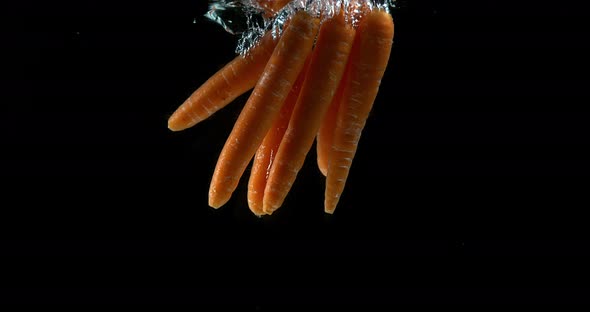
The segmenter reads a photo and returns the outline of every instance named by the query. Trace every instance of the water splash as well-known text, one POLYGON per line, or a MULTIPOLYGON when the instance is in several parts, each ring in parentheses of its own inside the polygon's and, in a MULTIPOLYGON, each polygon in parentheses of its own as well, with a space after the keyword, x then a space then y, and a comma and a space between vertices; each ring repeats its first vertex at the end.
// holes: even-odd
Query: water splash
POLYGON ((320 17, 322 21, 339 14, 344 9, 346 21, 355 27, 367 10, 383 10, 389 13, 391 9, 395 7, 396 0, 293 0, 272 16, 265 15, 264 8, 255 0, 210 0, 209 10, 204 16, 221 26, 224 30, 233 35, 240 35, 236 48, 236 53, 244 55, 259 43, 260 39, 269 31, 276 40, 280 37, 288 20, 298 11, 303 10, 313 16, 320 17))

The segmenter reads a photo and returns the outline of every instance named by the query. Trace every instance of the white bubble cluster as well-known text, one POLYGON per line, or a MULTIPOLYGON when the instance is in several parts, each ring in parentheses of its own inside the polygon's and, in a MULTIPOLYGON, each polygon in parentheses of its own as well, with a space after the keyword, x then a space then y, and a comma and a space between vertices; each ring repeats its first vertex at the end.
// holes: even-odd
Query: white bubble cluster
POLYGON ((345 21, 356 27, 359 21, 367 10, 383 10, 388 12, 395 7, 395 0, 293 0, 274 15, 269 17, 264 14, 264 10, 256 0, 211 0, 209 6, 209 11, 204 15, 209 19, 220 25, 229 33, 241 36, 237 44, 236 53, 244 55, 258 44, 263 35, 270 31, 275 39, 281 36, 286 22, 298 11, 304 10, 313 16, 319 17, 323 20, 339 14, 344 9, 345 21))

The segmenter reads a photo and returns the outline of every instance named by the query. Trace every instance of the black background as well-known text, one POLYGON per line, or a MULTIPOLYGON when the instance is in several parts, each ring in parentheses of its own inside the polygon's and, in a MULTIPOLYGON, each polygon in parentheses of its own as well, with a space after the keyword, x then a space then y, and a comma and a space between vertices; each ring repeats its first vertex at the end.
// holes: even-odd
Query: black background
POLYGON ((589 242, 587 238, 589 113, 588 102, 589 11, 565 1, 402 1, 393 13, 397 31, 390 64, 360 144, 346 188, 335 215, 323 214, 323 179, 316 166, 313 149, 283 207, 271 217, 255 218, 247 208, 245 178, 228 204, 218 211, 207 207, 208 186, 217 157, 246 98, 246 94, 205 122, 176 134, 166 128, 167 117, 206 79, 233 57, 236 38, 203 18, 207 1, 187 1, 135 1, 21 2, 2 9, 2 100, 0 108, 1 214, 2 298, 26 302, 177 302, 248 303, 254 308, 270 303, 505 302, 575 302, 587 299, 589 242))

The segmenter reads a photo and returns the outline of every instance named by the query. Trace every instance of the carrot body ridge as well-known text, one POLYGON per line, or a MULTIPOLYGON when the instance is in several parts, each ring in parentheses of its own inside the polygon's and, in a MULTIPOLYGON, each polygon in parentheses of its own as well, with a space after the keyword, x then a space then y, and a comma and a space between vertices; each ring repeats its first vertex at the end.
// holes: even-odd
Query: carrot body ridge
POLYGON ((265 137, 262 143, 255 154, 248 186, 248 204, 250 209, 255 215, 260 216, 264 214, 263 207, 263 197, 266 184, 273 163, 281 141, 285 133, 294 107, 300 92, 301 87, 310 62, 309 56, 301 72, 281 109, 279 116, 265 137))
POLYGON ((335 129, 333 133, 332 144, 329 156, 325 195, 325 212, 333 213, 343 191, 358 145, 362 131, 377 95, 380 84, 389 60, 394 32, 394 25, 391 15, 383 11, 371 11, 360 22, 350 60, 350 70, 343 92, 343 100, 338 109, 335 129))
POLYGON ((249 54, 243 56, 239 55, 216 73, 198 88, 173 114, 168 121, 168 128, 174 131, 179 131, 189 128, 206 119, 249 90, 253 88, 260 77, 277 43, 270 34, 266 34, 259 45, 252 49, 249 54))
POLYGON ((354 39, 355 29, 346 23, 342 14, 323 22, 321 27, 312 56, 311 63, 285 134, 279 148, 268 179, 264 193, 263 208, 265 213, 270 214, 281 206, 295 179, 313 143, 323 118, 334 96, 346 67, 348 56, 354 39))
POLYGON ((324 117, 316 138, 317 160, 318 167, 321 173, 325 176, 327 176, 329 158, 330 150, 332 146, 334 131, 336 124, 338 109, 343 99, 343 93, 349 73, 350 62, 348 62, 343 77, 330 106, 324 117))
POLYGON ((306 59, 312 48, 313 43, 320 21, 304 11, 300 11, 293 17, 278 43, 264 71, 242 111, 220 154, 212 179, 209 192, 209 206, 216 208, 220 207, 228 201, 236 187, 244 171, 278 114, 306 59))
POLYGON ((324 211, 330 214, 334 212, 345 187, 362 133, 379 90, 380 84, 388 64, 393 42, 394 26, 388 7, 389 1, 355 0, 348 3, 334 0, 295 1, 289 0, 256 0, 241 3, 252 6, 256 14, 263 13, 264 27, 255 27, 243 37, 250 46, 206 81, 181 104, 168 120, 168 128, 173 131, 180 131, 191 127, 208 118, 246 92, 253 89, 221 151, 211 179, 208 196, 209 207, 219 208, 229 201, 248 165, 253 160, 248 183, 248 207, 257 216, 270 215, 282 206, 315 141, 317 150, 317 166, 325 178, 324 211), (267 31, 272 25, 272 30, 261 36, 261 31, 267 31), (250 43, 252 37, 258 41, 250 43))

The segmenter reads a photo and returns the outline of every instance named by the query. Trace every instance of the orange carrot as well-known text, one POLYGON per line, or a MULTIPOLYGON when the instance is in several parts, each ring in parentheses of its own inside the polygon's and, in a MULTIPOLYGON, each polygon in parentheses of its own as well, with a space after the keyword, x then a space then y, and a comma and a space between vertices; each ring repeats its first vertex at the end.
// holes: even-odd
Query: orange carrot
POLYGON ((322 120, 333 98, 345 70, 349 53, 353 43, 355 30, 345 22, 344 15, 340 15, 326 21, 322 24, 313 53, 310 67, 305 80, 299 97, 290 120, 288 128, 280 145, 265 188, 263 203, 263 209, 265 213, 270 214, 281 206, 305 160, 307 154, 312 146, 322 120))
POLYGON ((343 99, 343 91, 349 76, 350 66, 350 62, 348 62, 345 72, 342 78, 335 95, 329 108, 325 115, 316 138, 317 152, 317 161, 320 172, 325 176, 327 175, 328 166, 329 158, 328 160, 329 154, 332 144, 334 128, 335 127, 338 109, 343 99))
POLYGON ((239 181, 245 169, 274 121, 279 114, 280 109, 295 81, 302 69, 306 59, 311 51, 316 33, 319 26, 319 20, 300 10, 293 17, 281 37, 261 77, 248 100, 222 150, 215 169, 209 191, 209 206, 219 208, 229 200, 239 181))
POLYGON ((276 13, 283 7, 292 0, 258 0, 259 5, 267 11, 267 14, 271 16, 276 13))
POLYGON ((350 60, 351 66, 349 80, 345 87, 343 96, 344 100, 338 110, 336 126, 334 133, 332 147, 330 152, 325 194, 325 212, 333 213, 343 191, 350 169, 351 164, 356 152, 362 131, 377 95, 380 84, 389 60, 394 32, 394 25, 391 15, 383 11, 371 11, 360 22, 350 60))
POLYGON ((211 77, 188 98, 173 114, 168 121, 168 128, 174 131, 179 131, 189 128, 206 119, 244 93, 253 88, 260 77, 277 43, 269 33, 262 38, 260 43, 247 54, 245 56, 239 55, 211 77))
POLYGON ((265 186, 275 157, 281 141, 287 128, 292 112, 300 92, 301 87, 310 64, 311 57, 309 55, 305 64, 287 98, 281 109, 279 116, 265 137, 262 143, 255 154, 248 186, 248 204, 250 209, 255 215, 260 216, 263 214, 263 198, 265 186))

